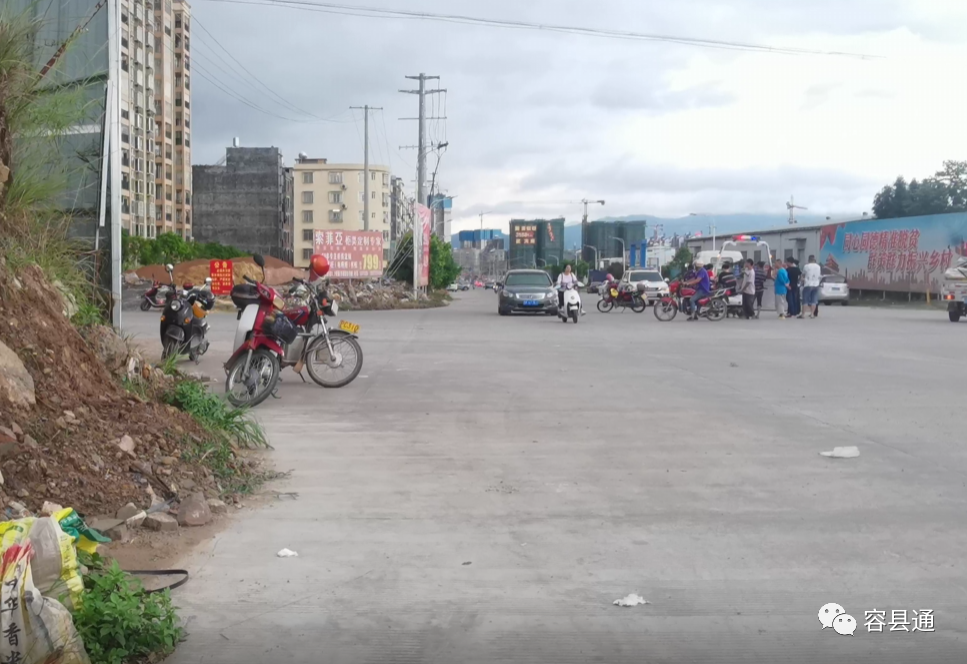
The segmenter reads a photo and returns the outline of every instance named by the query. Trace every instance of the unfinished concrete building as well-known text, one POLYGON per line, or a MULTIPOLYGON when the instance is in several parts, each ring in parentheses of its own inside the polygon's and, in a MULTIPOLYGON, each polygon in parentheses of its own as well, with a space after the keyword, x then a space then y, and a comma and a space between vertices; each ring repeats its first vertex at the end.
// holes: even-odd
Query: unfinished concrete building
POLYGON ((239 147, 236 140, 236 146, 227 148, 224 165, 194 165, 193 170, 193 184, 194 240, 201 242, 217 242, 236 247, 247 252, 269 255, 293 263, 292 213, 292 172, 284 164, 283 156, 278 148, 255 148, 239 147))

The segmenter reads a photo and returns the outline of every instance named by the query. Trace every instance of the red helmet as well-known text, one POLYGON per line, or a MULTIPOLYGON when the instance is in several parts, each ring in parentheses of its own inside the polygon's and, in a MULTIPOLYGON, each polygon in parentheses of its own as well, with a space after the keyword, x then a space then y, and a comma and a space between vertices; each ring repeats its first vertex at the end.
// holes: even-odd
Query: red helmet
POLYGON ((320 278, 325 276, 328 274, 330 267, 329 261, 324 255, 316 254, 311 257, 310 262, 310 272, 316 277, 320 278))

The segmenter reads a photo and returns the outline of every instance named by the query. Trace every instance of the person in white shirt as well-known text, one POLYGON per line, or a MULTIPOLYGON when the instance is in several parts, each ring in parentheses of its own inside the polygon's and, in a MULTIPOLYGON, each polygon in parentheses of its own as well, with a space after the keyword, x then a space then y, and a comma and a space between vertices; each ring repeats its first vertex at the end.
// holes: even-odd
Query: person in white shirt
POLYGON ((814 255, 810 255, 808 262, 802 270, 803 286, 803 304, 809 311, 809 318, 816 318, 818 313, 820 282, 821 282, 821 269, 817 262, 814 255))
MULTIPOLYGON (((564 271, 559 274, 556 284, 558 291, 559 307, 564 307, 564 291, 569 284, 573 288, 577 288, 578 280, 576 276, 573 272, 571 264, 567 264, 564 269, 564 271)), ((582 305, 582 316, 584 313, 582 305)))

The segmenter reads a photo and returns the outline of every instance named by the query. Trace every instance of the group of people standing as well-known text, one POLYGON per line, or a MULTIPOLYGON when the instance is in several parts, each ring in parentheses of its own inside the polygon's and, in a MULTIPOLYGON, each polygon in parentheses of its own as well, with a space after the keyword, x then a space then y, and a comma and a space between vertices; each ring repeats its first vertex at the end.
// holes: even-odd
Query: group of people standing
POLYGON ((805 318, 808 311, 808 318, 818 317, 819 291, 821 276, 821 269, 814 256, 810 254, 808 263, 801 269, 796 258, 776 259, 773 265, 769 266, 763 261, 756 262, 752 259, 747 259, 741 267, 741 280, 738 291, 742 296, 744 318, 758 318, 758 312, 761 308, 767 279, 773 279, 777 312, 780 319, 791 317, 805 318))
POLYGON ((805 318, 808 310, 808 318, 818 317, 819 294, 821 279, 821 269, 814 256, 810 255, 807 263, 801 270, 798 262, 795 258, 777 259, 774 264, 775 294, 777 312, 780 319, 792 317, 805 318), (802 297, 800 300, 800 288, 802 297))

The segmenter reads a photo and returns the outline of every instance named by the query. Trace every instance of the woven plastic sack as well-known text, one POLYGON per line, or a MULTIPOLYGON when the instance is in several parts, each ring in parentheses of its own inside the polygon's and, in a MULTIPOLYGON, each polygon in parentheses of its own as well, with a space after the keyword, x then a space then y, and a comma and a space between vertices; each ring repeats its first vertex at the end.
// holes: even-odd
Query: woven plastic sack
POLYGON ((0 638, 0 662, 15 662, 19 664, 46 664, 53 662, 60 664, 91 664, 82 642, 75 629, 69 611, 57 600, 43 595, 34 584, 31 569, 31 560, 35 553, 30 539, 22 543, 15 543, 5 548, 0 559, 0 638))
POLYGON ((44 596, 60 600, 69 608, 78 607, 82 599, 84 587, 79 571, 74 537, 64 532, 55 517, 29 518, 0 523, 0 553, 5 553, 11 546, 31 543, 33 553, 32 566, 32 583, 44 596))

